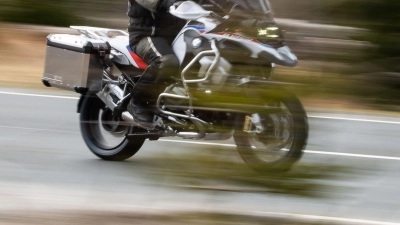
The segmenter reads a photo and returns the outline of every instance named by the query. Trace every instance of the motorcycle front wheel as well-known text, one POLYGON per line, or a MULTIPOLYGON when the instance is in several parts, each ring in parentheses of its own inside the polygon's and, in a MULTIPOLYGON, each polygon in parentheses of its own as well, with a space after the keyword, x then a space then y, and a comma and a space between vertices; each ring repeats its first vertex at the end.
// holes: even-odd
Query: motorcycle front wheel
POLYGON ((239 153, 243 160, 252 167, 257 170, 268 170, 272 169, 285 170, 289 170, 294 163, 300 159, 308 137, 308 128, 306 112, 298 98, 293 94, 283 89, 279 90, 267 95, 257 94, 257 97, 261 99, 263 103, 255 108, 250 113, 237 114, 235 122, 235 130, 234 139, 239 153))
POLYGON ((132 127, 122 123, 118 118, 114 118, 111 110, 107 108, 103 102, 95 95, 84 96, 80 111, 80 127, 82 136, 86 144, 93 154, 105 160, 116 161, 120 161, 125 160, 133 156, 141 147, 146 139, 127 140, 126 135, 132 128, 132 127))

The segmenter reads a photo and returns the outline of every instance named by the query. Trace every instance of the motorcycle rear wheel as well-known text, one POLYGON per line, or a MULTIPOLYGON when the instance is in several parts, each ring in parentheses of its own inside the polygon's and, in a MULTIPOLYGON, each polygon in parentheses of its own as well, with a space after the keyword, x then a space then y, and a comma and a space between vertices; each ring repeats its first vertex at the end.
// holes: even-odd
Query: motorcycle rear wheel
POLYGON ((146 139, 127 140, 126 135, 133 127, 120 124, 116 121, 111 120, 112 114, 110 110, 106 108, 105 104, 94 94, 85 97, 81 106, 80 123, 81 134, 86 144, 91 151, 93 153, 101 159, 113 161, 123 161, 133 156, 141 147, 146 139))
POLYGON ((272 169, 285 171, 290 169, 293 164, 301 158, 308 136, 308 126, 306 113, 299 99, 294 94, 282 89, 276 94, 265 96, 259 96, 266 101, 262 109, 258 108, 260 114, 256 111, 246 114, 238 114, 235 121, 235 130, 234 139, 239 153, 242 159, 249 165, 256 170, 270 170, 272 169), (260 117, 263 129, 261 132, 256 130, 256 126, 249 118, 260 117), (247 126, 246 123, 246 116, 247 118, 247 126))

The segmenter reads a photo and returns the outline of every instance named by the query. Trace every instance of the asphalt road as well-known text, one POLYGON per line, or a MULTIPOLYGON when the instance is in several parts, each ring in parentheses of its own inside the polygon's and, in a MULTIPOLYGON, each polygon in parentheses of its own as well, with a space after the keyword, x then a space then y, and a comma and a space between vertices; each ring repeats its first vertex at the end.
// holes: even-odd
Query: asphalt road
MULTIPOLYGON (((146 142, 137 155, 125 162, 106 162, 98 159, 88 150, 81 137, 76 109, 78 95, 68 92, 57 92, 53 89, 43 91, 23 89, 0 88, 0 212, 23 211, 31 212, 40 211, 74 210, 141 211, 190 210, 228 211, 264 215, 272 215, 348 223, 369 224, 400 224, 400 195, 398 190, 400 186, 400 150, 398 146, 400 135, 400 118, 395 117, 309 111, 310 132, 307 150, 301 162, 343 166, 352 168, 358 171, 358 175, 350 179, 333 180, 332 185, 339 187, 335 193, 328 193, 335 197, 320 199, 314 199, 275 194, 257 193, 229 193, 217 195, 206 192, 194 192, 170 187, 171 182, 167 177, 158 181, 147 179, 147 172, 152 166, 152 159, 155 155, 167 152, 177 154, 183 151, 195 151, 201 145, 197 143, 188 143, 178 139, 171 139, 155 142, 146 142)), ((224 148, 230 148, 231 141, 226 141, 224 148)))

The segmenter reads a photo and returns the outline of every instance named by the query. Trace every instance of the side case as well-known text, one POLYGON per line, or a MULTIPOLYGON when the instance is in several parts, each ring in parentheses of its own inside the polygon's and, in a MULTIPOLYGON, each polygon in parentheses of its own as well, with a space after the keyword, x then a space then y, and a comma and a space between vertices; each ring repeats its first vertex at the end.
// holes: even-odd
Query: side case
POLYGON ((63 34, 52 34, 47 37, 47 44, 44 74, 42 80, 45 85, 51 87, 56 87, 62 89, 74 91, 81 93, 101 91, 103 74, 104 62, 108 61, 111 47, 107 42, 100 40, 90 39, 84 36, 63 34))

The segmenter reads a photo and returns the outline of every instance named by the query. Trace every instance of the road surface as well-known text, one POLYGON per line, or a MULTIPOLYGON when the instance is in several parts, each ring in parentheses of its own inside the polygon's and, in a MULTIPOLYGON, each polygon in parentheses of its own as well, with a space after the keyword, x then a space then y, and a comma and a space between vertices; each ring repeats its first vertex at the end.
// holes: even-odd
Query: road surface
MULTIPOLYGON (((203 146, 200 142, 171 139, 155 142, 147 141, 139 152, 126 162, 108 162, 97 159, 86 147, 81 137, 76 109, 78 95, 68 92, 59 92, 54 89, 38 90, 7 88, 2 87, 0 93, 0 212, 32 212, 41 211, 45 212, 69 210, 144 211, 181 210, 208 210, 237 212, 259 215, 273 215, 349 223, 368 224, 400 224, 400 150, 398 146, 400 137, 400 118, 396 117, 308 111, 310 128, 309 140, 302 162, 350 167, 360 172, 354 179, 334 180, 332 185, 340 187, 336 193, 331 193, 332 198, 316 199, 261 193, 230 193, 215 195, 208 192, 196 192, 173 188, 167 178, 157 181, 148 179, 146 171, 152 168, 152 158, 161 153, 178 154, 182 151, 195 151, 197 147, 203 146)), ((231 141, 220 143, 205 143, 212 145, 221 145, 225 148, 231 148, 231 141)))

